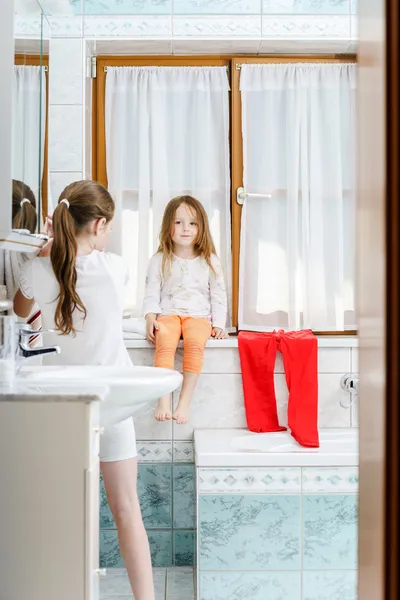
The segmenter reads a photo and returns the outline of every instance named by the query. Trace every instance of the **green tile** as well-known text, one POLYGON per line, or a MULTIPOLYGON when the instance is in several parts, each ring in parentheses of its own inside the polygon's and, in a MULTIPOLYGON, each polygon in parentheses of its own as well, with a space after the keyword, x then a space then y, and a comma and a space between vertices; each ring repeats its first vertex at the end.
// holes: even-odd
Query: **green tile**
POLYGON ((174 531, 174 566, 182 567, 185 566, 195 566, 195 556, 196 538, 194 530, 184 531, 186 530, 181 530, 177 531, 174 531))
POLYGON ((190 529, 195 527, 195 469, 194 465, 179 464, 181 465, 174 465, 173 470, 174 477, 173 484, 173 500, 174 528, 190 529))
MULTIPOLYGON (((153 567, 167 567, 172 566, 172 531, 147 531, 150 545, 153 567)), ((115 530, 102 530, 100 533, 100 568, 123 568, 124 564, 120 554, 117 531, 115 530)))
POLYGON ((144 523, 146 528, 172 528, 172 466, 165 464, 141 464, 138 468, 138 491, 140 504, 144 523))

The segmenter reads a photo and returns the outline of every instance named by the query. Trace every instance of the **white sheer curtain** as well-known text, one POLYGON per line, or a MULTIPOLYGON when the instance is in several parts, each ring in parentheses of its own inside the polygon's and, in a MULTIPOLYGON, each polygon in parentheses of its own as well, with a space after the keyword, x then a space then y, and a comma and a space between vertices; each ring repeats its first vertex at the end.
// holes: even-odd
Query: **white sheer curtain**
POLYGON ((32 189, 37 199, 43 172, 43 166, 46 114, 46 81, 44 68, 39 66, 27 66, 14 66, 13 113, 13 141, 12 177, 25 183, 32 189))
POLYGON ((222 67, 108 67, 106 85, 106 138, 108 187, 116 201, 117 211, 110 249, 123 255, 130 267, 130 283, 127 291, 126 306, 135 315, 141 315, 146 272, 149 258, 157 250, 159 229, 165 206, 172 197, 185 193, 197 197, 207 210, 216 247, 225 269, 227 284, 231 282, 229 136, 229 87, 226 69, 222 67))
POLYGON ((242 216, 239 306, 239 328, 266 331, 276 328, 295 330, 306 328, 323 331, 340 331, 356 328, 354 289, 355 285, 355 136, 356 116, 355 109, 356 67, 352 64, 300 64, 243 65, 241 73, 242 116, 244 163, 244 183, 247 193, 273 194, 271 199, 249 198, 245 200, 242 216))

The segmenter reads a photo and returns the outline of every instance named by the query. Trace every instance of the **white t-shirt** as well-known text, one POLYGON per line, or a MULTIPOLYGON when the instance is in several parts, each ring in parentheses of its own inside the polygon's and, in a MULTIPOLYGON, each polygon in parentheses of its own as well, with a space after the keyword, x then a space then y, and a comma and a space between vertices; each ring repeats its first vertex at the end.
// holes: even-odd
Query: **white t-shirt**
MULTIPOLYGON (((124 344, 122 325, 124 288, 127 281, 127 271, 120 256, 94 250, 91 254, 77 257, 76 262, 77 279, 76 290, 88 313, 85 320, 81 311, 74 310, 73 318, 76 334, 64 335, 57 333, 43 334, 43 345, 58 345, 61 349, 60 355, 43 355, 43 363, 47 365, 132 365, 124 344)), ((22 266, 20 285, 21 292, 28 299, 34 298, 42 312, 42 324, 44 329, 56 329, 54 319, 59 291, 59 285, 55 277, 49 256, 28 261, 22 266)))
POLYGON ((205 259, 201 257, 190 259, 183 259, 174 255, 170 270, 167 264, 165 277, 162 272, 162 253, 157 253, 151 258, 148 269, 144 302, 144 315, 151 313, 166 315, 172 314, 182 316, 201 317, 209 319, 213 326, 222 329, 226 326, 227 312, 227 298, 224 277, 220 261, 217 256, 213 255, 210 260, 214 270, 211 270, 205 259))

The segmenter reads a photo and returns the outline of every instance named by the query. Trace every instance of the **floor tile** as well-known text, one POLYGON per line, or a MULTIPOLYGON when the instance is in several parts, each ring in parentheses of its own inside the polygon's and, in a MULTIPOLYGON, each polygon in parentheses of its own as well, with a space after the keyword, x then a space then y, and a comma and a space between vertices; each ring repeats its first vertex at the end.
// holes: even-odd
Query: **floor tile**
POLYGON ((168 569, 167 574, 167 598, 171 597, 175 600, 178 596, 185 600, 194 597, 194 577, 192 568, 186 568, 178 568, 168 569))

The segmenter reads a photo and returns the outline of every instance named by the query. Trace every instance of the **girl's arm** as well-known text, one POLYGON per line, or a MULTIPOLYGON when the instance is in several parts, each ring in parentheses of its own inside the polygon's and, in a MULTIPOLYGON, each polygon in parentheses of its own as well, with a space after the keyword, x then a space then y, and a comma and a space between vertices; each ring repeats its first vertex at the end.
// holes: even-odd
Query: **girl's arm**
POLYGON ((146 337, 151 343, 155 343, 155 331, 159 329, 159 325, 157 323, 157 317, 161 312, 161 288, 162 282, 160 257, 156 254, 150 261, 147 273, 146 282, 145 295, 143 305, 143 310, 146 321, 146 337))
POLYGON ((227 313, 227 297, 224 276, 220 261, 217 256, 212 256, 212 264, 214 268, 214 272, 210 269, 210 294, 211 304, 212 322, 213 328, 223 331, 226 325, 227 313))
POLYGON ((29 317, 33 308, 35 303, 33 291, 33 261, 37 259, 28 260, 21 266, 19 288, 16 293, 14 299, 14 312, 20 317, 25 318, 29 317))
POLYGON ((35 302, 33 298, 30 299, 25 297, 19 288, 14 298, 14 311, 16 315, 22 318, 26 318, 30 316, 35 302))

